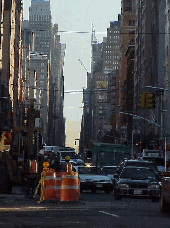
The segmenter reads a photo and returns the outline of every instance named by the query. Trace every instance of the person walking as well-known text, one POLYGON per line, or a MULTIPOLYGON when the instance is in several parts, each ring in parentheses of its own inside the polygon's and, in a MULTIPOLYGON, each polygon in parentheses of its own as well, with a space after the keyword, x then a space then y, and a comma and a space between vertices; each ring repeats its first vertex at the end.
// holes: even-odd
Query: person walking
POLYGON ((56 156, 54 151, 52 151, 50 158, 50 163, 49 161, 50 164, 50 168, 55 169, 56 172, 61 172, 60 158, 56 156))
POLYGON ((73 173, 71 172, 76 171, 75 169, 70 162, 70 157, 68 156, 65 157, 65 161, 62 165, 61 170, 63 172, 73 173))
POLYGON ((26 182, 26 192, 25 196, 28 197, 32 198, 34 194, 36 188, 38 176, 39 169, 37 160, 35 160, 34 155, 30 155, 29 166, 29 171, 27 175, 26 182))

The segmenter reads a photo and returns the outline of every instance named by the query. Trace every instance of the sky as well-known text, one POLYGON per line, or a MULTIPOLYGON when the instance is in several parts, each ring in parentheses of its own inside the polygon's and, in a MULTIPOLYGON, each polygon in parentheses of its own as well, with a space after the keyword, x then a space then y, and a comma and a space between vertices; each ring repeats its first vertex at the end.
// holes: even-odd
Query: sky
MULTIPOLYGON (((64 116, 66 119, 66 146, 71 146, 78 150, 78 141, 75 147, 75 140, 80 138, 81 125, 81 121, 83 109, 83 92, 72 92, 75 91, 83 91, 83 88, 87 88, 87 77, 86 79, 87 71, 91 73, 91 34, 92 22, 95 28, 96 36, 98 42, 102 42, 104 37, 106 37, 106 33, 109 26, 110 21, 118 21, 118 15, 121 11, 121 0, 50 0, 51 7, 52 19, 52 23, 58 23, 58 31, 72 31, 89 32, 87 33, 77 33, 73 32, 65 33, 59 33, 60 37, 60 42, 66 44, 66 49, 64 67, 65 90, 64 101, 64 116), (83 67, 78 59, 83 63, 85 67, 83 67), (69 94, 68 91, 72 91, 69 94)), ((23 19, 28 21, 29 17, 29 7, 31 4, 31 0, 23 0, 23 19)))

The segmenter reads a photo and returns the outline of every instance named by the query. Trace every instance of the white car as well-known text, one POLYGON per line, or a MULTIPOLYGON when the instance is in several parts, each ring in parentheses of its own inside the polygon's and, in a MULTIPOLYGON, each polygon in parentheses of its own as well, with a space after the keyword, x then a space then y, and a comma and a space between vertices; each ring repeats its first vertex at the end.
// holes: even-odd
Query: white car
POLYGON ((113 190, 113 187, 112 180, 104 174, 104 173, 100 168, 93 166, 75 166, 76 172, 78 172, 80 183, 80 192, 82 192, 84 190, 91 190, 92 194, 96 192, 96 190, 101 190, 106 192, 104 193, 111 193, 109 192, 113 190))

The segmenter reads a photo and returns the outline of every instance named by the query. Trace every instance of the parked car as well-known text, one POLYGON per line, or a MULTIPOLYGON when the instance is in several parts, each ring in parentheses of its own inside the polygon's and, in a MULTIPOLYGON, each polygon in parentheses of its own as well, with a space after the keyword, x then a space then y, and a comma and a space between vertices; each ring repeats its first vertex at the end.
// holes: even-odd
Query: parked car
POLYGON ((82 192, 84 190, 91 190, 92 194, 96 192, 96 190, 101 190, 106 192, 104 193, 111 193, 109 192, 113 190, 112 180, 104 174, 104 173, 100 168, 93 166, 76 166, 74 167, 78 173, 80 182, 80 192, 82 192))
POLYGON ((111 179, 113 183, 114 178, 114 174, 116 173, 117 166, 104 166, 103 165, 102 170, 107 176, 111 178, 111 179))
POLYGON ((160 185, 154 173, 151 169, 144 167, 125 167, 122 171, 118 178, 118 179, 115 183, 115 189, 114 194, 116 199, 121 199, 122 197, 129 196, 135 196, 139 197, 143 196, 148 197, 152 199, 152 201, 158 201, 160 197, 160 185))
POLYGON ((169 209, 170 205, 170 173, 169 171, 167 172, 163 172, 162 174, 163 178, 162 176, 161 187, 161 205, 160 207, 162 212, 170 211, 169 209))

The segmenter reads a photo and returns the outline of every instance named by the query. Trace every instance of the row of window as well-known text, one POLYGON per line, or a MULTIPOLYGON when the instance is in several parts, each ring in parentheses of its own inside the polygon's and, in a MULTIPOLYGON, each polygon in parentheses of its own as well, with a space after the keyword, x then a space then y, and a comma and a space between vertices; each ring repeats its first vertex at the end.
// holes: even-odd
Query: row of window
POLYGON ((52 18, 51 17, 50 15, 33 15, 31 16, 30 17, 30 21, 48 21, 52 18))
POLYGON ((106 46, 106 48, 110 48, 119 49, 119 45, 117 46, 113 46, 110 45, 106 46))
MULTIPOLYGON (((113 39, 119 39, 119 36, 113 36, 113 39)), ((110 39, 112 39, 112 36, 110 34, 110 39)))
POLYGON ((113 52, 113 55, 119 55, 119 51, 112 51, 114 52, 106 50, 105 53, 112 54, 113 52))
POLYGON ((102 75, 99 76, 98 74, 97 79, 108 79, 108 76, 107 75, 103 76, 104 75, 100 76, 102 75))
MULTIPOLYGON (((113 33, 119 33, 119 31, 118 30, 114 30, 113 33)), ((108 32, 112 33, 112 30, 111 30, 108 32)))
POLYGON ((107 99, 107 95, 98 95, 98 99, 101 100, 106 100, 107 99))
POLYGON ((114 41, 110 40, 109 43, 111 43, 115 44, 119 43, 119 39, 118 41, 114 41))

